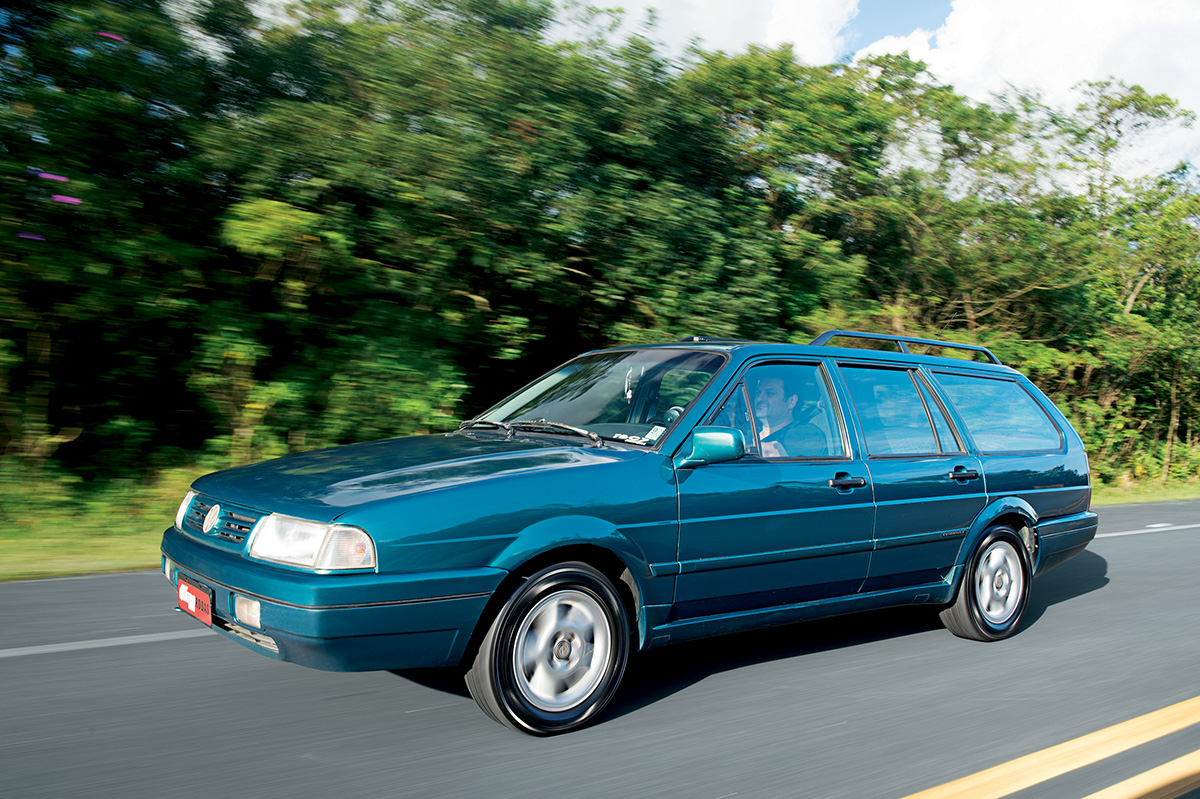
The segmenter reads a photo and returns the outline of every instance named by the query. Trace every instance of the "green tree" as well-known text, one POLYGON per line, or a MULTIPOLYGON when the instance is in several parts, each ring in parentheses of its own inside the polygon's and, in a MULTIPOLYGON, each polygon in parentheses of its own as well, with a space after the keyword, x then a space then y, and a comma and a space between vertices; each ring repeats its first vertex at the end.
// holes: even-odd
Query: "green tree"
POLYGON ((161 398, 188 405, 177 360, 191 348, 189 285, 205 255, 206 231, 195 224, 211 207, 201 176, 193 170, 189 130, 203 101, 203 69, 160 4, 154 0, 133 0, 123 3, 64 1, 10 4, 0 15, 4 50, 0 113, 0 171, 6 189, 0 196, 0 336, 20 358, 6 362, 1 446, 36 466, 69 441, 74 458, 91 451, 118 472, 130 469, 158 444, 188 440, 178 427, 159 424, 161 398))

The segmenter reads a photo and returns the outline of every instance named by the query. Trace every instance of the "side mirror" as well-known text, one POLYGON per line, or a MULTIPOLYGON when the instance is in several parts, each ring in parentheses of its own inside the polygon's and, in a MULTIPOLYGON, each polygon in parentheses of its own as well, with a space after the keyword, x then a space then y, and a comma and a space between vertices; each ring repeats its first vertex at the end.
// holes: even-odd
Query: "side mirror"
POLYGON ((672 460, 676 469, 683 469, 741 459, 745 454, 746 448, 744 435, 740 430, 730 427, 703 426, 695 428, 681 452, 672 460))

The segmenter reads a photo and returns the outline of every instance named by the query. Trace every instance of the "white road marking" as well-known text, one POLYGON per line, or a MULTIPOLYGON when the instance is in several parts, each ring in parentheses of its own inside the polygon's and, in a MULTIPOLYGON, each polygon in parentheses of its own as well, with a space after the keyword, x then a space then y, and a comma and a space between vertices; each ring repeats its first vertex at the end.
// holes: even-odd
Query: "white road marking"
POLYGON ((409 714, 422 712, 430 710, 453 707, 455 704, 444 704, 441 705, 412 709, 404 711, 405 714, 409 714))
POLYGON ((22 647, 0 650, 0 658, 17 657, 21 656, 58 653, 90 649, 193 638, 214 635, 214 631, 207 629, 192 630, 117 637, 85 641, 22 647))
POLYGON ((1146 525, 1146 528, 1164 528, 1173 526, 1169 523, 1155 523, 1146 525))
POLYGON ((14 584, 18 582, 22 584, 33 583, 59 581, 68 581, 89 580, 114 577, 129 576, 143 576, 148 572, 156 572, 161 574, 161 569, 141 569, 118 572, 103 572, 88 574, 72 575, 57 577, 37 578, 26 580, 15 581, 7 584, 14 584))
POLYGON ((1101 538, 1125 536, 1137 535, 1169 531, 1200 528, 1200 524, 1186 524, 1184 525, 1149 526, 1144 529, 1097 534, 1095 538, 1101 538))

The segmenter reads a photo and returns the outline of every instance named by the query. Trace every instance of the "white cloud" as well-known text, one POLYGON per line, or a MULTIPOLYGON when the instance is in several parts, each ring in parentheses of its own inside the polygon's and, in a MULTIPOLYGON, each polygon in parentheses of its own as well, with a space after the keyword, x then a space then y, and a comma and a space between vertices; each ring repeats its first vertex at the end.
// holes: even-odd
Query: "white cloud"
MULTIPOLYGON (((938 31, 917 31, 905 38, 888 37, 865 47, 858 55, 906 51, 927 63, 934 76, 979 101, 1010 86, 1040 90, 1046 102, 1057 107, 1073 107, 1080 99, 1071 89, 1081 81, 1113 78, 1177 98, 1186 109, 1200 110, 1200 81, 1194 71, 1196 43, 1200 41, 1200 4, 1193 0, 1003 0, 955 0, 951 13, 938 31)), ((1151 137, 1127 165, 1130 172, 1157 171, 1200 156, 1200 131, 1167 132, 1151 137)))
MULTIPOLYGON (((981 102, 1011 86, 1040 91, 1046 103, 1068 109, 1080 100, 1071 88, 1081 81, 1113 78, 1171 96, 1188 109, 1200 112, 1200 78, 1195 67, 1200 40, 1200 0, 954 0, 951 12, 937 31, 917 30, 906 36, 889 36, 865 47, 858 55, 906 51, 927 63, 936 78, 981 102)), ((811 64, 831 63, 844 52, 846 27, 858 13, 858 0, 623 0, 627 31, 639 28, 651 6, 658 11, 658 27, 650 34, 665 45, 667 53, 679 57, 694 36, 704 49, 742 52, 751 42, 773 46, 790 41, 799 60, 811 64)), ((1151 136, 1129 155, 1129 173, 1165 170, 1181 160, 1200 161, 1200 126, 1194 130, 1161 132, 1151 136)))
POLYGON ((764 40, 768 45, 775 46, 785 42, 791 42, 797 57, 802 61, 812 64, 826 64, 834 62, 842 51, 844 44, 841 32, 857 13, 858 0, 781 0, 769 4, 772 9, 764 40))
POLYGON ((858 0, 628 0, 621 4, 626 13, 626 29, 636 29, 645 20, 648 9, 656 9, 658 26, 651 36, 663 43, 672 55, 681 55, 691 38, 698 37, 705 50, 724 50, 730 53, 744 51, 751 42, 773 46, 787 42, 793 43, 797 57, 808 64, 823 64, 833 62, 842 51, 844 41, 840 33, 857 11, 858 0))

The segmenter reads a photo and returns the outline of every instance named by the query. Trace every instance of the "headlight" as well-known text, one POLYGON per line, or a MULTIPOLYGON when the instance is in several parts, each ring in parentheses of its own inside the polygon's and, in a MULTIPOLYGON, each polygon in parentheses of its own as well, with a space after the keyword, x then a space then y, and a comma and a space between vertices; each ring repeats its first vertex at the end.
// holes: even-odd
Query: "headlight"
POLYGON ((185 496, 178 509, 175 518, 175 526, 178 530, 182 531, 183 522, 192 501, 196 495, 195 491, 189 490, 185 496))
POLYGON ((276 514, 272 514, 259 520, 252 531, 249 557, 322 571, 374 568, 376 564, 374 543, 365 531, 348 525, 320 523, 276 514))

